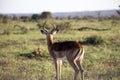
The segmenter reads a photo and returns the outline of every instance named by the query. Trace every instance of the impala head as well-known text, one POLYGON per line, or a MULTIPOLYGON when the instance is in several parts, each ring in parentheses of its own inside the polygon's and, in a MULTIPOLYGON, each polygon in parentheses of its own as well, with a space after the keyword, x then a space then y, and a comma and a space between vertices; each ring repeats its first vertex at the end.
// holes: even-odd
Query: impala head
POLYGON ((59 31, 58 27, 56 27, 53 25, 54 28, 52 30, 48 30, 45 28, 46 24, 46 22, 45 22, 42 27, 42 29, 40 29, 41 33, 46 35, 46 36, 50 35, 54 35, 55 34, 59 31))

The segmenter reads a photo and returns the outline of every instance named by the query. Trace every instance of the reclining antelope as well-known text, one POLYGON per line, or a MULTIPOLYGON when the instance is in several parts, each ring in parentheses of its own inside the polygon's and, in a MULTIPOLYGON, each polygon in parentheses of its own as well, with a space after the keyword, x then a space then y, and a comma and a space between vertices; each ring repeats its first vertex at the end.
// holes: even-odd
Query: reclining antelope
POLYGON ((83 72, 82 61, 84 53, 84 49, 83 48, 81 44, 80 46, 80 43, 75 41, 71 41, 57 42, 54 43, 53 40, 53 35, 59 30, 58 27, 54 27, 53 29, 49 31, 45 28, 46 24, 45 22, 42 27, 44 28, 40 29, 42 34, 45 34, 46 36, 48 48, 49 53, 53 59, 55 64, 56 74, 56 76, 57 80, 60 80, 61 78, 61 67, 63 58, 66 58, 70 64, 73 68, 75 72, 74 76, 74 80, 77 80, 78 78, 78 74, 80 70, 81 76, 81 80, 84 80, 84 76, 83 72))

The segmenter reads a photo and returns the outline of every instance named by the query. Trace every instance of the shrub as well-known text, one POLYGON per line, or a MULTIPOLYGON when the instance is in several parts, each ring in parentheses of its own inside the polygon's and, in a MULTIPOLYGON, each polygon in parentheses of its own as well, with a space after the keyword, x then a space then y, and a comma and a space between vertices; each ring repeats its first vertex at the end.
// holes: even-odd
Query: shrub
POLYGON ((4 29, 3 33, 1 34, 6 35, 10 35, 11 32, 10 29, 4 29))
POLYGON ((14 29, 18 30, 17 31, 17 33, 24 34, 28 33, 29 30, 24 26, 18 25, 14 25, 14 29), (19 33, 19 31, 20 31, 20 32, 19 33))
POLYGON ((70 29, 72 25, 71 24, 70 22, 66 22, 58 23, 53 24, 49 22, 45 23, 43 22, 41 22, 37 24, 38 28, 43 28, 44 23, 45 24, 45 28, 49 30, 56 27, 60 30, 66 30, 70 29))
POLYGON ((86 38, 84 42, 86 44, 98 45, 104 43, 105 42, 103 38, 99 36, 94 35, 96 36, 91 36, 86 38))
POLYGON ((63 23, 62 23, 55 25, 59 28, 57 29, 63 30, 67 30, 71 28, 71 23, 69 22, 65 22, 63 23))
MULTIPOLYGON (((45 28, 49 30, 50 28, 51 30, 52 25, 51 25, 48 23, 46 23, 45 26, 45 28)), ((44 23, 42 22, 38 24, 37 23, 38 28, 43 28, 44 23)))

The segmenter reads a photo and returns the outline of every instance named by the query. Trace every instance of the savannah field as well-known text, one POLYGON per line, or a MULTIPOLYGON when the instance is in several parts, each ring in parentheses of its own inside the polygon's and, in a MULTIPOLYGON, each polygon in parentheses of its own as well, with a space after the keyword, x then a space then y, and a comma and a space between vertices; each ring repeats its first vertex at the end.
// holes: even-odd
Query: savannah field
MULTIPOLYGON (((45 35, 41 34, 41 33, 38 27, 40 25, 44 22, 44 20, 34 21, 30 21, 26 22, 20 21, 10 20, 7 22, 0 22, 0 80, 55 80, 55 71, 54 64, 51 57, 50 56, 47 49, 46 39, 45 35), (34 49, 35 50, 39 48, 42 50, 40 54, 33 54, 34 49)), ((71 20, 65 19, 61 19, 63 20, 57 19, 48 19, 47 22, 47 28, 50 29, 53 27, 49 24, 52 23, 58 24, 63 23, 69 23, 69 27, 64 29, 64 30, 59 31, 55 36, 54 34, 54 42, 71 40, 80 41, 80 42, 83 46, 85 50, 85 53, 83 61, 85 80, 120 80, 120 19, 104 19, 99 21, 95 19, 88 19, 84 20, 70 19, 71 20)), ((74 72, 72 68, 66 60, 63 61, 62 70, 62 80, 73 80, 74 72)), ((80 76, 79 79, 80 80, 80 76)))

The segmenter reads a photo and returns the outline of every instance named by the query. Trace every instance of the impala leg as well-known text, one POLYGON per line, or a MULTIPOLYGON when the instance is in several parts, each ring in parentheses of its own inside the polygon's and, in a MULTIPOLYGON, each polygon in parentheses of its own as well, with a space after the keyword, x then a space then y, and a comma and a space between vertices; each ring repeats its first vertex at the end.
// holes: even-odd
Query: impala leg
POLYGON ((84 70, 82 65, 82 61, 84 53, 84 49, 82 53, 82 54, 75 58, 74 61, 75 64, 78 68, 81 74, 81 80, 84 80, 84 70))
POLYGON ((77 66, 75 65, 74 60, 68 60, 70 64, 73 68, 75 72, 74 75, 74 80, 78 80, 78 78, 79 70, 77 66))
POLYGON ((61 72, 62 60, 56 60, 55 63, 56 72, 56 76, 57 80, 60 80, 61 78, 61 72))
POLYGON ((79 67, 79 68, 81 75, 81 79, 84 80, 84 70, 82 65, 82 61, 80 59, 79 61, 78 59, 77 64, 79 67))
POLYGON ((81 62, 80 65, 80 69, 81 75, 81 79, 84 80, 84 72, 81 62))
POLYGON ((78 71, 78 69, 74 69, 75 71, 74 76, 74 80, 78 80, 79 69, 78 71))

